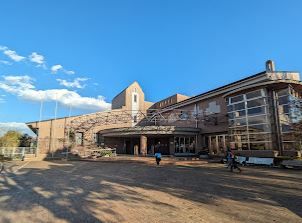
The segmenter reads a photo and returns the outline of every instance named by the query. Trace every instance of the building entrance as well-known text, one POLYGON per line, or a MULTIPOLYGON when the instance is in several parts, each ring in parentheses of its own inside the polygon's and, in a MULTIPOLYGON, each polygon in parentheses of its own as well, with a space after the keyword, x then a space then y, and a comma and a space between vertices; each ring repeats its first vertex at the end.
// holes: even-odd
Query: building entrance
POLYGON ((147 142, 147 153, 150 154, 156 154, 154 153, 159 152, 163 155, 168 155, 170 154, 169 137, 148 137, 147 142))
POLYGON ((125 153, 127 154, 136 155, 140 154, 140 142, 138 138, 128 138, 130 139, 125 139, 125 143, 124 145, 125 149, 125 153))

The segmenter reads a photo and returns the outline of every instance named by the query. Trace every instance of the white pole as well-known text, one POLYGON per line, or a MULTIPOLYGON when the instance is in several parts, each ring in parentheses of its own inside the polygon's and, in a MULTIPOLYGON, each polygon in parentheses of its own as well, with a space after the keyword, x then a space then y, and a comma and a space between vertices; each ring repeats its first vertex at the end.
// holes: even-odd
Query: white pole
POLYGON ((70 103, 69 110, 69 116, 68 116, 70 119, 71 115, 71 111, 72 107, 70 103))
MULTIPOLYGON (((58 102, 57 98, 57 94, 56 92, 55 105, 55 109, 54 113, 55 111, 54 118, 54 125, 53 129, 55 129, 55 127, 57 116, 58 102)), ((53 135, 52 139, 53 137, 53 142, 52 146, 55 145, 55 148, 57 143, 55 136, 55 132, 54 130, 52 135, 53 135)), ((53 148, 52 151, 52 158, 54 154, 53 153, 53 148)))
MULTIPOLYGON (((68 161, 68 154, 69 150, 68 152, 68 147, 70 144, 70 124, 68 127, 68 143, 66 151, 66 158, 68 161)), ((69 112, 68 119, 70 122, 71 112, 71 103, 69 107, 69 112)))
POLYGON ((43 100, 41 96, 40 107, 39 117, 38 128, 37 143, 36 156, 37 158, 39 148, 40 146, 40 127, 41 123, 40 125, 42 118, 43 104, 43 100))
POLYGON ((43 105, 43 100, 41 97, 40 108, 40 112, 39 119, 39 123, 42 119, 42 115, 43 105))
POLYGON ((57 97, 57 93, 56 95, 56 99, 55 108, 55 113, 54 118, 56 121, 57 116, 58 102, 57 97))

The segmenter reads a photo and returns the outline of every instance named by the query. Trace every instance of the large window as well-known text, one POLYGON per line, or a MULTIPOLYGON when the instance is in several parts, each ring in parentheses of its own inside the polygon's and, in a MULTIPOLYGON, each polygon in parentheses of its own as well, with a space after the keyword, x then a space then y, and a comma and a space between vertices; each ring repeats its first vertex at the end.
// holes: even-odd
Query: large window
POLYGON ((272 145, 271 140, 271 131, 269 119, 268 106, 268 102, 265 89, 262 89, 257 90, 245 93, 238 96, 231 97, 227 99, 228 106, 229 128, 231 147, 241 150, 271 149, 272 145))
POLYGON ((266 106, 261 106, 263 107, 258 107, 247 109, 247 114, 250 116, 255 115, 266 114, 266 106))
POLYGON ((243 101, 243 95, 238 95, 240 96, 232 97, 231 99, 231 103, 234 103, 238 102, 243 101))
POLYGON ((297 150, 301 149, 302 145, 302 139, 298 139, 295 135, 296 130, 292 127, 294 123, 298 123, 302 121, 302 112, 300 104, 302 99, 300 94, 294 89, 289 85, 287 88, 277 91, 278 100, 277 100, 280 124, 282 142, 284 150, 297 150))
POLYGON ((248 116, 248 121, 249 125, 262 124, 268 123, 267 122, 267 115, 265 114, 266 115, 252 116, 248 116))
POLYGON ((246 99, 251 99, 261 97, 263 96, 261 88, 260 90, 253 91, 245 94, 246 95, 246 99))
POLYGON ((259 107, 262 106, 266 105, 266 103, 265 98, 258 98, 260 99, 256 99, 248 101, 247 102, 247 108, 259 107))
POLYGON ((229 112, 228 115, 229 118, 232 119, 241 117, 245 117, 246 115, 246 111, 244 110, 240 110, 242 111, 229 112))

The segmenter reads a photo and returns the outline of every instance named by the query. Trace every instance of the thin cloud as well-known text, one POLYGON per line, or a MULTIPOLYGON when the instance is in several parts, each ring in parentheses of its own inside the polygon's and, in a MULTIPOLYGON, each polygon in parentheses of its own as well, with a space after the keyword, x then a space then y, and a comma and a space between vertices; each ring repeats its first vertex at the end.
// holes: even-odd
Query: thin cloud
POLYGON ((75 74, 75 72, 71 70, 65 70, 64 68, 63 72, 67 74, 71 75, 75 74))
POLYGON ((16 62, 19 62, 25 59, 25 57, 18 55, 16 51, 10 50, 8 47, 0 45, 0 51, 3 51, 3 54, 10 58, 12 60, 16 62))
POLYGON ((0 95, 0 103, 4 103, 6 100, 2 97, 0 95))
POLYGON ((6 102, 5 97, 7 96, 3 94, 1 95, 0 96, 0 103, 2 103, 6 102))
POLYGON ((12 65, 12 63, 8 61, 4 60, 0 60, 0 64, 11 65, 12 65))
POLYGON ((8 49, 8 47, 0 45, 0 51, 3 51, 8 49))
POLYGON ((16 62, 19 62, 25 59, 25 57, 21 56, 16 53, 16 51, 11 50, 7 49, 2 52, 12 60, 16 62))
MULTIPOLYGON (((16 62, 25 61, 23 60, 29 61, 36 64, 38 66, 36 67, 41 67, 45 69, 45 70, 49 70, 46 65, 46 61, 44 56, 35 52, 33 52, 27 57, 22 56, 17 53, 17 52, 10 49, 6 46, 0 45, 0 50, 4 55, 8 57, 12 60, 16 62)), ((62 65, 58 64, 51 66, 50 70, 52 74, 55 74, 59 72, 66 74, 71 75, 75 74, 75 71, 65 69, 62 65)), ((4 60, 0 60, 0 64, 11 65, 12 63, 8 61, 4 60)))
POLYGON ((0 88, 6 92, 16 96, 25 100, 36 101, 57 101, 64 106, 68 107, 71 106, 75 108, 90 110, 97 110, 101 111, 106 110, 110 110, 111 104, 106 102, 103 96, 98 96, 97 98, 91 97, 80 96, 77 92, 64 89, 55 89, 41 90, 37 90, 33 84, 34 80, 30 77, 26 75, 22 76, 17 76, 11 75, 9 76, 3 76, 3 81, 0 81, 0 88))
POLYGON ((58 64, 57 65, 53 65, 51 68, 51 72, 54 74, 58 73, 60 71, 66 74, 73 75, 71 74, 75 74, 75 72, 71 70, 67 70, 65 69, 64 68, 62 65, 58 64))
POLYGON ((29 60, 34 63, 35 63, 39 66, 41 66, 45 67, 45 60, 44 56, 35 52, 33 52, 33 53, 29 55, 29 60))
POLYGON ((72 81, 69 81, 61 79, 56 79, 59 83, 60 85, 70 88, 76 88, 81 89, 85 87, 87 85, 85 85, 80 82, 84 82, 88 80, 88 78, 76 78, 72 81))
POLYGON ((56 74, 59 70, 63 69, 63 66, 59 64, 55 65, 54 64, 51 68, 51 72, 54 74, 56 74))

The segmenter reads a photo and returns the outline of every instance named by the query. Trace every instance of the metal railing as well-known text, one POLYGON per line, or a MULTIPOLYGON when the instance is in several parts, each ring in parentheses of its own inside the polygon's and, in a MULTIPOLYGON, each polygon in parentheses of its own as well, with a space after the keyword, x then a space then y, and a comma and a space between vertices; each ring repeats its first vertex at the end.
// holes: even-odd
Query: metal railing
POLYGON ((7 158, 14 159, 23 159, 26 155, 30 154, 31 155, 35 155, 36 153, 36 147, 0 147, 0 155, 1 155, 7 158))

